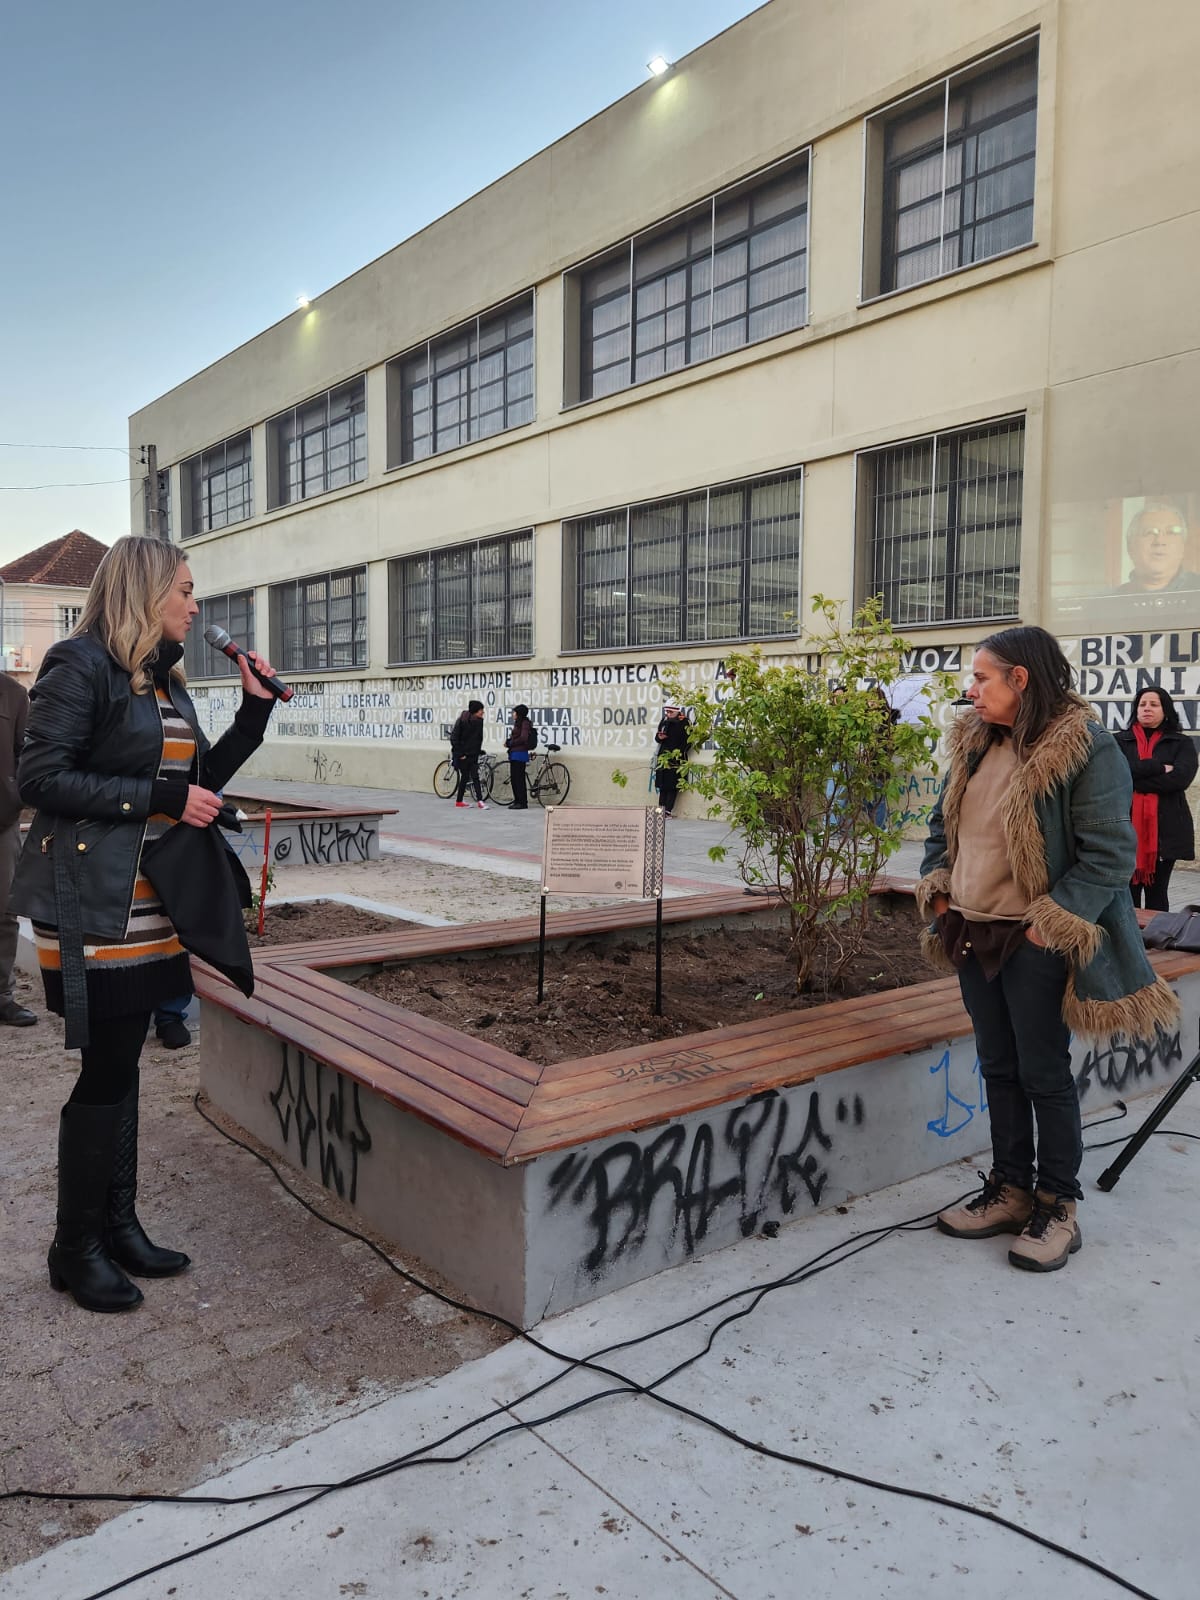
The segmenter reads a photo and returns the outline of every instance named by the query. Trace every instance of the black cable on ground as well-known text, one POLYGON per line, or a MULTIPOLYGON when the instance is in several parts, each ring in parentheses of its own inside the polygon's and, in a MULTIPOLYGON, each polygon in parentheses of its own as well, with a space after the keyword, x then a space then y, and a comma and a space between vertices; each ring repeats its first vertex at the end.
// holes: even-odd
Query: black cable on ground
POLYGON ((488 1319, 564 1365, 562 1370, 519 1397, 459 1426, 441 1439, 338 1482, 316 1485, 293 1485, 239 1497, 137 1494, 69 1494, 16 1490, 0 1494, 1 1499, 222 1505, 250 1504, 275 1497, 307 1494, 306 1498, 194 1549, 182 1552, 87 1596, 85 1600, 102 1600, 139 1581, 297 1513, 337 1491, 366 1484, 417 1466, 461 1464, 476 1452, 513 1433, 536 1430, 599 1401, 626 1395, 643 1396, 765 1458, 796 1466, 879 1492, 910 1498, 987 1521, 1085 1567, 1144 1600, 1157 1598, 1092 1559, 985 1509, 904 1484, 889 1483, 753 1441, 707 1415, 658 1392, 660 1388, 708 1354, 720 1332, 751 1313, 768 1294, 803 1282, 900 1232, 931 1228, 936 1212, 873 1229, 839 1242, 779 1279, 733 1293, 672 1323, 599 1350, 590 1357, 572 1357, 553 1348, 499 1314, 480 1310, 433 1287, 402 1268, 368 1238, 318 1211, 289 1185, 269 1159, 229 1133, 202 1109, 198 1093, 193 1100, 198 1113, 219 1133, 263 1163, 283 1188, 319 1221, 368 1246, 397 1276, 459 1311, 488 1319), (602 1365, 599 1358, 661 1337, 748 1295, 750 1300, 714 1325, 701 1348, 646 1385, 602 1365), (618 1387, 605 1389, 535 1419, 516 1421, 496 1430, 455 1456, 434 1456, 429 1454, 468 1432, 523 1405, 577 1369, 614 1379, 618 1387))

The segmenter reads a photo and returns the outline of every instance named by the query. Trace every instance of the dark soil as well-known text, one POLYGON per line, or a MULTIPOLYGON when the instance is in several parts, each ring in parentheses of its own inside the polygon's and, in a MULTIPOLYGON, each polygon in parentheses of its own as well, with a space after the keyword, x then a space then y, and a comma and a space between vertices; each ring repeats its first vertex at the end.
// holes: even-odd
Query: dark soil
POLYGON ((911 900, 899 897, 874 915, 866 947, 830 991, 796 992, 785 929, 740 927, 692 933, 676 928, 664 936, 662 1016, 655 1015, 655 946, 629 938, 593 939, 546 951, 545 1002, 537 1007, 537 952, 426 958, 372 972, 355 985, 394 1004, 448 1024, 540 1064, 577 1058, 774 1014, 928 981, 933 975, 918 950, 919 920, 911 900))
POLYGON ((368 911, 335 901, 317 901, 301 903, 282 902, 274 906, 268 898, 263 936, 257 934, 257 911, 246 911, 246 923, 251 949, 256 948, 338 938, 356 937, 414 926, 413 922, 368 911))

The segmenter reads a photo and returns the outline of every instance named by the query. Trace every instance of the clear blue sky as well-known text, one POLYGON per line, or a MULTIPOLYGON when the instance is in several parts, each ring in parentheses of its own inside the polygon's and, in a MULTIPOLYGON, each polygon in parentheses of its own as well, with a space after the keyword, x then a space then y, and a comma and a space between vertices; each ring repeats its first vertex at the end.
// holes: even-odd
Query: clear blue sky
MULTIPOLYGON (((0 40, 0 444, 123 446, 129 414, 291 311, 298 293, 323 291, 643 82, 653 53, 676 59, 757 8, 746 0, 508 0, 287 0, 156 0, 3 0, 0 40)), ((113 450, 0 449, 0 564, 77 526, 107 542, 129 530, 127 484, 14 492, 9 486, 119 479, 138 469, 113 450)))

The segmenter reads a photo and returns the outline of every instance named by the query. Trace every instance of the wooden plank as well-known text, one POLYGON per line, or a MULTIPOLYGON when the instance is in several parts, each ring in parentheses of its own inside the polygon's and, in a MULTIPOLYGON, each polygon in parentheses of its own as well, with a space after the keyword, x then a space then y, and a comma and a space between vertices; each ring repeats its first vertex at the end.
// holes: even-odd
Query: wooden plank
POLYGON ((480 1114, 498 1126, 513 1128, 519 1125, 525 1106, 524 1098, 510 1098, 425 1055, 399 1044, 391 1046, 349 1020, 335 1016, 318 1004, 271 986, 264 988, 261 998, 271 1012, 271 1032, 300 1044, 301 1036, 320 1039, 321 1059, 366 1082, 371 1081, 371 1068, 377 1066, 394 1075, 397 1084, 407 1082, 432 1090, 444 1101, 480 1114))
POLYGON ((295 1016, 288 1016, 281 1031, 275 1010, 264 1005, 262 1019, 245 1017, 267 1032, 302 1051, 305 1055, 351 1077, 385 1100, 496 1159, 502 1159, 512 1137, 511 1126, 496 1121, 457 1100, 437 1092, 407 1072, 396 1071, 379 1062, 373 1055, 355 1050, 295 1016))
POLYGON ((369 995, 364 995, 320 974, 297 975, 293 970, 272 970, 267 980, 269 994, 284 995, 321 1011, 334 1022, 354 1027, 356 1034, 375 1040, 385 1059, 397 1048, 422 1057, 525 1106, 541 1072, 538 1066, 451 1027, 369 995))

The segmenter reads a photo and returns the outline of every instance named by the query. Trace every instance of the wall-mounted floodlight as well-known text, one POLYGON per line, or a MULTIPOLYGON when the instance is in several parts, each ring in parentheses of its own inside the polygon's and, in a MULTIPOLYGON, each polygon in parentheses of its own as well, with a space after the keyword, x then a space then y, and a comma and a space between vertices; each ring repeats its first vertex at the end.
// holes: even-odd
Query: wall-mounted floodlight
POLYGON ((305 310, 309 309, 311 302, 307 296, 297 295, 296 305, 298 309, 305 310))
POLYGON ((662 55, 658 54, 652 57, 647 64, 648 71, 656 78, 665 75, 671 68, 673 64, 662 55))

